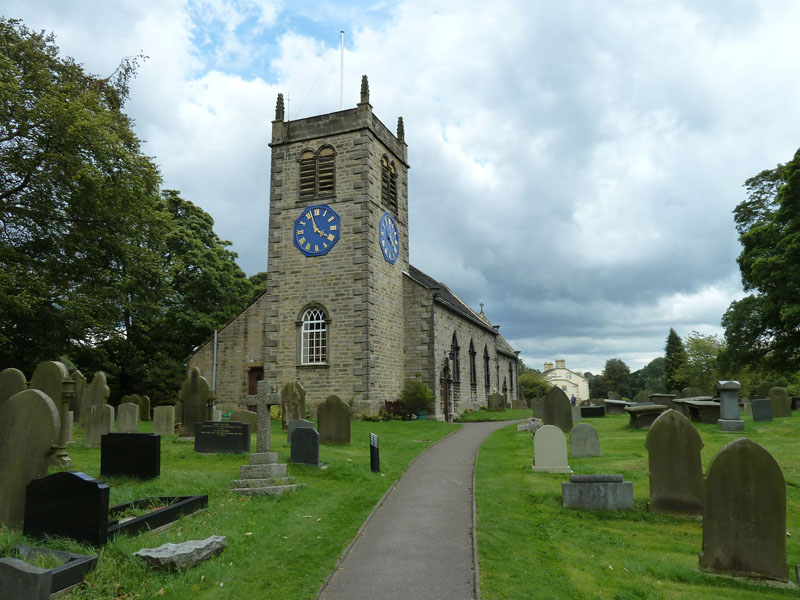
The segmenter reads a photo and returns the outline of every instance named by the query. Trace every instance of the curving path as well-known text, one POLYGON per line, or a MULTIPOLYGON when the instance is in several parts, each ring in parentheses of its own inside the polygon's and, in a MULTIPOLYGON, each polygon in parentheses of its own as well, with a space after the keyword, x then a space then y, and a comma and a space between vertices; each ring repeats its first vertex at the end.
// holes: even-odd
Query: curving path
POLYGON ((466 600, 478 597, 473 540, 473 472, 477 452, 482 442, 491 432, 510 423, 504 422, 467 423, 458 431, 428 449, 416 459, 374 512, 352 544, 344 553, 337 568, 317 596, 318 600, 466 600))

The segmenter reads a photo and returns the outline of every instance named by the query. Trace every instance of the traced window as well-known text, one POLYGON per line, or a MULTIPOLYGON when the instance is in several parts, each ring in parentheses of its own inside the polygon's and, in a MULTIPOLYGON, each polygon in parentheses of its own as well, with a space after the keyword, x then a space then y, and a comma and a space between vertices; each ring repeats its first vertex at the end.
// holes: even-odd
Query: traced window
POLYGON ((450 356, 452 357, 453 373, 453 381, 457 384, 460 380, 460 359, 459 355, 460 347, 459 349, 456 333, 454 332, 452 339, 450 356))
POLYGON ((397 211, 397 176, 395 164, 389 161, 388 157, 384 155, 381 160, 381 204, 396 213, 397 211))
POLYGON ((511 395, 513 396, 514 386, 514 374, 513 367, 511 363, 509 363, 509 387, 511 395))
POLYGON ((306 310, 302 318, 301 341, 301 364, 325 364, 327 361, 327 325, 325 311, 318 307, 313 307, 306 310))
POLYGON ((469 354, 470 362, 470 385, 474 387, 477 385, 477 379, 476 358, 475 360, 476 354, 473 342, 474 341, 470 340, 469 354))
POLYGON ((490 387, 490 359, 486 345, 484 349, 483 360, 484 364, 485 384, 485 389, 488 394, 490 387))
POLYGON ((302 151, 299 162, 299 197, 300 201, 311 200, 317 197, 333 195, 335 190, 335 153, 333 148, 329 146, 324 146, 316 154, 310 150, 302 151))

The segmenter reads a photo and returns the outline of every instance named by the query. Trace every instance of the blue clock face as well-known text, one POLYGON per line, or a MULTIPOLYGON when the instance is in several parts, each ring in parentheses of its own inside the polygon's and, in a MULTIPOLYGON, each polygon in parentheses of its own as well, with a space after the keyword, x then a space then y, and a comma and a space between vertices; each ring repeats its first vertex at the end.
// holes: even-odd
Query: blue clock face
POLYGON ((341 226, 339 215, 326 204, 306 207, 294 223, 294 244, 305 256, 321 256, 327 254, 333 247, 339 239, 341 226))
POLYGON ((389 213, 385 212, 380 220, 379 227, 379 241, 385 260, 391 264, 395 263, 399 254, 399 236, 395 220, 389 213))

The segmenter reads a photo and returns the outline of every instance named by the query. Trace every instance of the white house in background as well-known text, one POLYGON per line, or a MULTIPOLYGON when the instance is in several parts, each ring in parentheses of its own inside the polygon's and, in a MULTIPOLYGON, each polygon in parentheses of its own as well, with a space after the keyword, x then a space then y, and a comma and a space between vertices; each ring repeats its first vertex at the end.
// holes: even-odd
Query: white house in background
POLYGON ((581 373, 566 368, 564 359, 555 359, 555 368, 552 362, 545 362, 542 375, 548 382, 562 389, 570 399, 574 395, 578 403, 590 400, 590 395, 588 381, 581 373))

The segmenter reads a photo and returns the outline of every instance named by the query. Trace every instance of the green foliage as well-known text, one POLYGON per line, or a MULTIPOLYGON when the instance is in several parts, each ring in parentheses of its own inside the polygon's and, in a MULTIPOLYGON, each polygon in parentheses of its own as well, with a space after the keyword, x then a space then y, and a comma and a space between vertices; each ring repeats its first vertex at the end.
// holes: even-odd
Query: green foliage
POLYGON ((249 279, 252 289, 250 302, 254 301, 266 292, 267 288, 267 272, 259 272, 249 277, 249 279))
POLYGON ((674 329, 670 328, 670 332, 666 341, 665 352, 664 375, 664 380, 667 390, 680 390, 687 386, 686 374, 688 367, 688 359, 683 342, 674 329))
POLYGON ((731 304, 722 321, 727 345, 724 361, 728 366, 739 367, 756 364, 767 369, 796 371, 800 366, 800 300, 796 291, 800 288, 800 149, 790 162, 762 172, 744 183, 749 196, 734 209, 736 225, 743 248, 738 260, 744 288, 753 294, 731 304))
POLYGON ((724 379, 719 361, 719 357, 725 348, 725 342, 715 335, 703 335, 698 332, 694 331, 686 338, 685 348, 687 357, 687 362, 683 374, 688 386, 697 387, 710 394, 714 394, 717 382, 724 379))
POLYGON ((621 396, 631 396, 631 373, 629 367, 620 359, 614 358, 606 361, 603 373, 593 377, 590 381, 590 394, 592 398, 607 398, 609 392, 616 392, 621 396))
POLYGON ((657 357, 649 362, 645 367, 636 371, 631 374, 631 392, 632 396, 643 390, 647 390, 652 393, 665 393, 668 391, 664 383, 664 373, 665 357, 657 357))
POLYGON ((400 395, 400 400, 414 413, 422 411, 429 410, 433 404, 435 397, 433 393, 427 385, 418 378, 414 378, 407 381, 400 395))
POLYGON ((530 369, 519 375, 519 387, 523 394, 523 398, 530 399, 540 396, 546 395, 551 386, 540 372, 534 369, 530 369))

